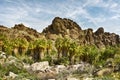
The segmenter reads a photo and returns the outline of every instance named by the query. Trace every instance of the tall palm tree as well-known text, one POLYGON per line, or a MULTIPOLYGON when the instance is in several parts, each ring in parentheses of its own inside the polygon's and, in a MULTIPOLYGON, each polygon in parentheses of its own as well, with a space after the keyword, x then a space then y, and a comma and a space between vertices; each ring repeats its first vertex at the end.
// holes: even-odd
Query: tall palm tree
POLYGON ((17 56, 19 52, 19 40, 18 39, 14 39, 11 41, 13 48, 13 55, 17 56))
POLYGON ((82 60, 86 62, 93 63, 94 60, 95 62, 95 55, 97 58, 97 56, 99 52, 99 51, 96 46, 92 45, 86 45, 85 47, 84 45, 84 49, 81 59, 82 57, 82 60))
POLYGON ((39 39, 37 40, 36 40, 34 44, 36 45, 35 49, 34 50, 34 59, 38 61, 39 60, 43 60, 44 56, 44 52, 46 48, 46 40, 44 39, 39 39))
POLYGON ((11 42, 12 41, 7 39, 3 41, 3 44, 2 51, 6 52, 8 54, 12 54, 12 51, 13 47, 11 42))
POLYGON ((79 63, 81 61, 81 57, 83 54, 84 49, 83 46, 77 44, 76 49, 75 57, 75 61, 79 63))
POLYGON ((4 41, 0 40, 0 51, 2 51, 3 42, 4 41))
POLYGON ((27 50, 27 55, 34 56, 34 53, 35 45, 33 41, 31 41, 30 43, 29 41, 28 52, 27 50))
POLYGON ((61 55, 62 49, 62 38, 57 38, 55 42, 55 46, 57 50, 58 54, 58 59, 61 58, 62 53, 61 55))
POLYGON ((50 51, 52 48, 53 44, 51 40, 47 40, 47 44, 46 48, 47 52, 47 55, 50 55, 50 51))
POLYGON ((83 53, 81 59, 82 57, 82 61, 87 62, 89 62, 89 59, 90 47, 87 45, 83 47, 84 49, 83 48, 83 53))
POLYGON ((27 53, 28 46, 29 44, 27 40, 23 38, 24 39, 18 39, 19 43, 19 52, 20 54, 25 55, 26 51, 27 53))
POLYGON ((74 64, 74 59, 75 55, 77 52, 77 44, 75 42, 71 42, 70 44, 69 53, 69 58, 70 64, 74 64))
POLYGON ((70 39, 66 38, 65 37, 62 41, 62 57, 67 57, 68 56, 68 52, 70 45, 70 39))
POLYGON ((4 43, 6 39, 6 36, 2 34, 0 34, 0 51, 4 51, 4 43))

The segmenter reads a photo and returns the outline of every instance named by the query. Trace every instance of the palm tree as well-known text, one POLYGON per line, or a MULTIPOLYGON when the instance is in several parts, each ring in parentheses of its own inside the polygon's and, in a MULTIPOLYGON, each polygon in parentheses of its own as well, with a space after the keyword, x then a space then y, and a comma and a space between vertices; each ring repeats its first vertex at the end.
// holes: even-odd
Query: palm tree
POLYGON ((0 51, 2 51, 3 42, 4 41, 0 40, 0 51))
POLYGON ((95 56, 96 58, 99 54, 99 51, 96 46, 92 45, 87 45, 83 47, 84 49, 82 55, 81 59, 82 57, 82 61, 89 62, 89 63, 93 63, 95 60, 95 56))
POLYGON ((36 46, 34 50, 34 58, 37 62, 39 60, 43 60, 44 56, 44 52, 46 48, 46 40, 44 39, 39 39, 34 42, 34 43, 36 46))
POLYGON ((29 42, 29 44, 27 54, 28 55, 34 56, 34 50, 36 45, 35 45, 33 41, 29 42))
POLYGON ((62 49, 62 38, 57 38, 55 42, 55 46, 57 50, 58 54, 58 59, 61 58, 62 53, 61 55, 62 49))
POLYGON ((19 46, 19 50, 18 50, 20 54, 25 55, 26 51, 27 53, 28 46, 29 44, 27 40, 23 38, 24 39, 18 39, 19 46))
POLYGON ((11 41, 13 48, 13 55, 17 56, 19 52, 19 40, 18 39, 14 39, 11 41))
POLYGON ((62 42, 62 57, 67 57, 68 56, 68 52, 70 45, 70 39, 66 38, 64 38, 62 42))
POLYGON ((6 36, 2 34, 0 34, 0 51, 3 51, 4 49, 4 43, 6 39, 6 36))
POLYGON ((13 47, 11 42, 12 41, 7 39, 3 41, 3 44, 2 51, 7 53, 8 54, 12 54, 12 51, 13 47))
POLYGON ((75 60, 75 61, 79 63, 81 61, 81 57, 83 54, 84 49, 83 46, 79 45, 76 46, 76 47, 75 60))
POLYGON ((47 52, 47 55, 50 55, 50 50, 52 49, 52 45, 53 45, 51 40, 47 40, 47 44, 46 48, 47 52))
POLYGON ((70 64, 74 64, 74 58, 77 51, 77 44, 75 42, 71 42, 70 44, 69 53, 69 58, 70 64))

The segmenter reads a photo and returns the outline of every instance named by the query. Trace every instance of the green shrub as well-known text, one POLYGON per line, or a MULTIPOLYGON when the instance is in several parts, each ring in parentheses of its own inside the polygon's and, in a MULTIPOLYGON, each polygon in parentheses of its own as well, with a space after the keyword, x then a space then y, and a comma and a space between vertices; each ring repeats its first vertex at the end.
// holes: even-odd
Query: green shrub
POLYGON ((59 64, 68 65, 69 63, 69 59, 66 57, 62 57, 56 60, 54 60, 54 64, 58 64, 61 65, 59 64))
POLYGON ((23 62, 29 64, 35 63, 34 62, 34 60, 30 57, 26 55, 22 55, 24 56, 18 56, 18 60, 19 59, 23 62))

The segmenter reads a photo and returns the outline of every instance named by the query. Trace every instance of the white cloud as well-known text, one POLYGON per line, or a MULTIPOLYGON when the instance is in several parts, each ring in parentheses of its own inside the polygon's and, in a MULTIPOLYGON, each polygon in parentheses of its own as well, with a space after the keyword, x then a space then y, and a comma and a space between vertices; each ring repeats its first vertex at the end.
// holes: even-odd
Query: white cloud
POLYGON ((112 7, 112 9, 117 7, 119 5, 117 3, 113 3, 110 7, 111 9, 112 7))
POLYGON ((119 15, 115 15, 110 18, 112 19, 120 19, 120 13, 119 15))
POLYGON ((87 15, 87 14, 86 10, 81 7, 76 7, 75 10, 68 10, 67 14, 66 12, 66 17, 69 17, 75 19, 77 17, 79 16, 77 15, 87 15))
MULTIPOLYGON (((5 13, 0 12, 0 23, 3 23, 9 25, 13 25, 17 23, 25 23, 25 24, 38 30, 39 31, 43 31, 41 30, 50 24, 53 18, 53 17, 58 16, 73 19, 73 20, 78 22, 79 23, 84 27, 86 27, 86 25, 90 25, 91 22, 93 24, 93 28, 101 26, 107 26, 111 25, 113 21, 108 22, 108 20, 112 20, 113 19, 118 21, 119 19, 120 21, 120 7, 119 3, 118 3, 113 0, 109 0, 105 2, 104 0, 71 0, 67 0, 63 2, 61 1, 62 2, 57 1, 55 5, 54 2, 49 3, 42 2, 38 3, 37 1, 33 1, 33 3, 30 2, 32 1, 26 2, 26 0, 14 0, 16 1, 10 0, 5 0, 9 3, 14 4, 12 5, 6 6, 4 11, 5 13), (95 17, 93 17, 87 9, 93 7, 98 7, 105 10, 105 12, 104 12, 101 12, 99 16, 95 17), (77 21, 83 20, 81 18, 87 19, 83 22, 84 20, 80 22, 77 21), (106 12, 109 13, 111 14, 109 15, 104 15, 105 13, 106 12), (105 24, 107 22, 110 24, 105 24)), ((109 29, 111 31, 112 29, 107 28, 105 29, 109 29)), ((118 24, 116 28, 118 28, 119 30, 118 24)), ((95 14, 97 13, 93 13, 93 15, 95 14)), ((114 25, 116 25, 115 23, 114 25)), ((117 30, 116 32, 118 32, 117 30)))
POLYGON ((98 23, 101 22, 105 22, 106 20, 106 18, 104 17, 97 17, 93 19, 98 23))
POLYGON ((94 6, 99 4, 102 0, 86 0, 84 4, 83 3, 83 7, 90 6, 94 6))

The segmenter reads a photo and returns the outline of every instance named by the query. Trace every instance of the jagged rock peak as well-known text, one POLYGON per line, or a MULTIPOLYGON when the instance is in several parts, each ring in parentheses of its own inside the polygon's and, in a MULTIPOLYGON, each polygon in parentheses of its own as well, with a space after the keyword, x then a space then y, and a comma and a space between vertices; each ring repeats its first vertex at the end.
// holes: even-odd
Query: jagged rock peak
POLYGON ((105 28, 101 27, 99 28, 98 28, 96 32, 95 33, 95 34, 99 35, 104 33, 104 29, 105 28))
POLYGON ((5 27, 7 26, 0 25, 0 33, 4 33, 5 31, 8 32, 9 32, 10 28, 5 27))
POLYGON ((2 25, 0 25, 0 28, 8 28, 2 25))
POLYGON ((11 28, 14 29, 26 31, 29 31, 37 33, 37 31, 35 29, 28 27, 21 23, 22 24, 15 24, 15 26, 11 28))
POLYGON ((75 22, 69 19, 65 18, 55 17, 52 22, 52 24, 47 27, 47 28, 43 30, 43 33, 47 33, 60 34, 66 34, 67 32, 67 30, 71 30, 74 29, 79 31, 80 29, 81 31, 81 27, 75 22))
POLYGON ((23 30, 27 27, 25 25, 21 23, 22 24, 14 24, 16 25, 12 28, 14 29, 23 30))

